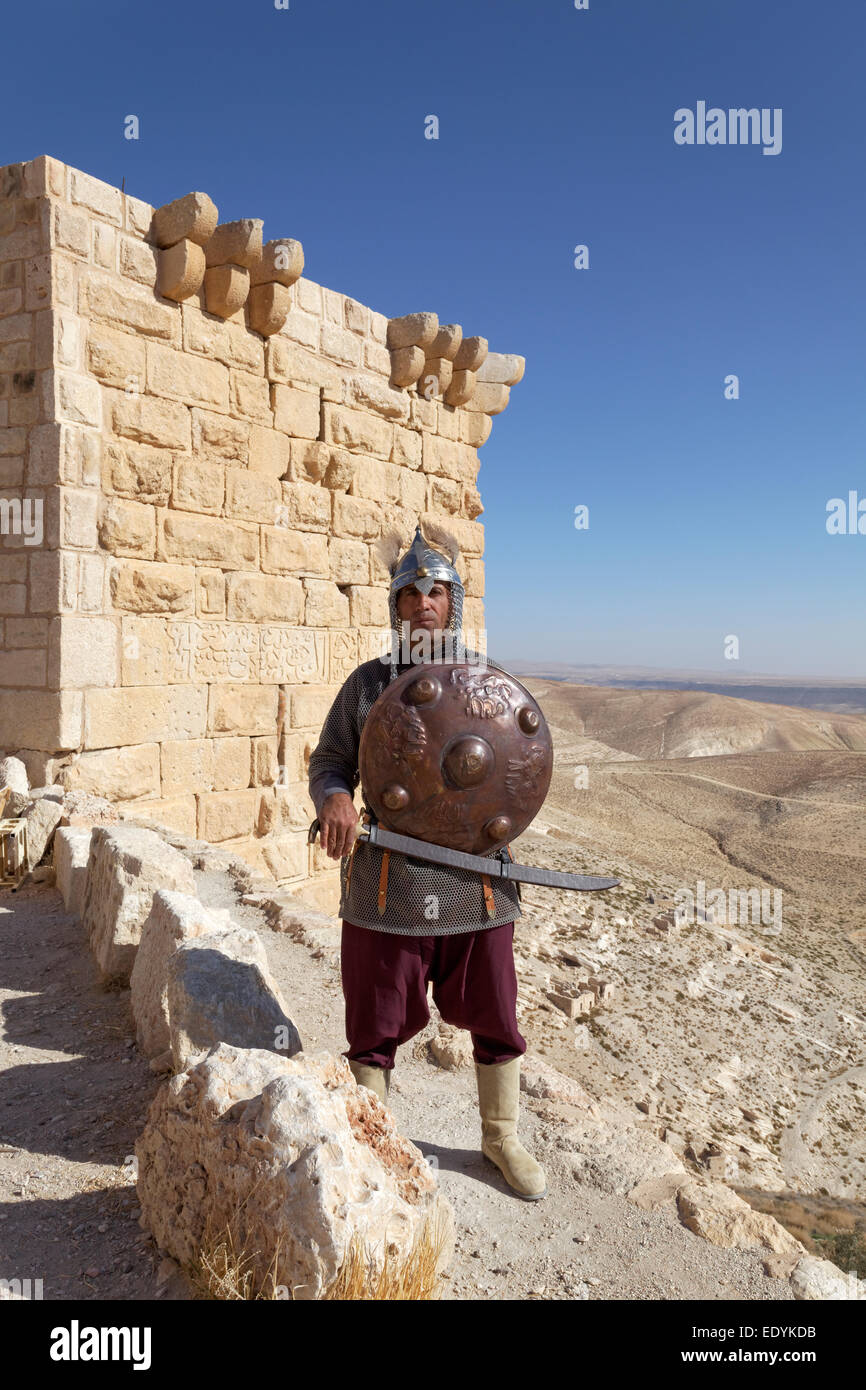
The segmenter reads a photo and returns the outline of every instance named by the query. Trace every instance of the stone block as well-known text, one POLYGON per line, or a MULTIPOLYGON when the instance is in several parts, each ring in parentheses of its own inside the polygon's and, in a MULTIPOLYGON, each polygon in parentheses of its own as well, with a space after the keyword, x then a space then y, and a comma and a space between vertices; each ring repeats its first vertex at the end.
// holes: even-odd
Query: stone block
POLYGON ((491 416, 501 413, 508 406, 510 395, 510 387, 494 383, 486 383, 478 381, 471 397, 465 404, 465 409, 469 411, 480 411, 491 416))
POLYGON ((477 373, 488 354, 488 341, 484 338, 479 336, 463 337, 459 348, 453 359, 454 368, 455 372, 466 370, 477 373))
POLYGON ((48 660, 48 683, 54 688, 67 689, 84 688, 96 685, 107 687, 118 686, 120 679, 120 633, 117 619, 89 614, 62 614, 50 620, 47 648, 48 660))
POLYGON ((116 435, 141 443, 163 448, 188 452, 191 444, 190 412, 187 406, 169 400, 137 395, 128 396, 113 391, 108 393, 111 398, 110 405, 111 427, 116 435))
POLYGON ((249 788, 251 779, 251 740, 248 736, 236 737, 230 736, 212 739, 213 761, 213 791, 222 791, 249 788))
POLYGON ((168 505, 171 493, 172 456, 169 452, 143 446, 135 446, 115 441, 106 441, 101 462, 104 492, 124 496, 139 503, 164 506, 168 505))
POLYGON ((477 381, 485 383, 503 384, 509 387, 518 383, 523 379, 525 368, 525 358, 511 354, 488 353, 477 372, 477 381))
POLYGON ((86 749, 111 748, 183 737, 196 738, 205 736, 208 688, 204 686, 175 685, 105 690, 93 689, 84 692, 84 745, 86 749))
MULTIPOLYGON (((262 560, 262 572, 269 574, 306 576, 329 578, 328 542, 323 534, 296 531, 281 527, 263 527, 261 534, 262 560)), ((364 558, 366 564, 366 552, 364 558)))
POLYGON ((208 195, 200 192, 192 192, 159 208, 154 212, 148 238, 157 246, 163 248, 170 247, 184 240, 188 240, 200 246, 206 245, 214 235, 218 220, 218 210, 208 195))
POLYGON ((423 372, 426 359, 423 348, 415 346, 410 346, 395 350, 391 354, 391 374, 390 379, 393 385, 399 387, 409 387, 416 383, 423 372))
POLYGON ((252 285, 248 296, 250 328, 265 337, 270 337, 282 328, 290 312, 291 302, 288 290, 282 284, 272 283, 252 285))
POLYGON ((321 403, 318 392, 301 390, 291 387, 278 384, 272 388, 274 411, 274 422, 275 428, 291 436, 315 440, 319 436, 321 403))
POLYGON ((282 432, 256 424, 250 426, 249 449, 249 471, 280 479, 287 476, 290 465, 291 442, 282 432))
POLYGON ((293 285, 301 276, 304 268, 304 254, 302 245, 299 241, 289 238, 271 239, 263 245, 260 259, 251 268, 251 284, 255 286, 273 282, 285 287, 293 285))
POLYGON ((188 299, 199 291, 203 283, 206 267, 205 254, 201 246, 186 237, 170 247, 159 252, 157 290, 162 297, 178 302, 188 299))
POLYGON ((229 466, 225 470, 226 493, 225 502, 225 516, 272 525, 278 520, 282 498, 279 481, 250 471, 229 466))
POLYGON ((238 313, 243 307, 249 294, 249 271, 241 266, 230 264, 223 264, 206 269, 203 282, 206 305, 208 312, 224 319, 238 313))
MULTIPOLYGON (((136 1029, 136 1038, 139 1049, 149 1058, 158 1058, 169 1050, 171 1042, 167 991, 170 959, 182 944, 191 941, 206 943, 210 938, 219 939, 231 925, 228 910, 209 911, 194 895, 158 887, 153 895, 151 909, 142 926, 140 943, 130 977, 130 1001, 136 1029)), ((250 956, 266 968, 267 964, 262 945, 255 933, 248 932, 250 956)))
POLYGON ((204 792, 214 789, 214 764, 213 741, 208 739, 190 739, 186 740, 167 740, 160 746, 160 775, 161 791, 164 796, 170 796, 193 792, 204 792))
POLYGON ((119 498, 104 498, 98 520, 98 534, 100 546, 115 555, 137 558, 154 558, 156 546, 156 513, 153 507, 119 498))
POLYGON ((210 735, 228 734, 267 735, 274 733, 277 725, 278 692, 276 687, 244 684, 222 684, 211 686, 208 693, 209 702, 206 732, 210 735))
POLYGON ((160 793, 160 762, 159 745, 154 742, 79 753, 62 771, 63 785, 67 792, 106 798, 110 802, 158 797, 160 793))
POLYGON ((79 285, 79 313, 83 318, 101 320, 115 327, 123 327, 138 334, 180 345, 180 327, 175 306, 155 302, 152 291, 97 270, 86 272, 82 269, 79 285))
POLYGON ((298 579, 259 574, 230 574, 227 578, 227 615, 229 619, 252 622, 277 621, 293 624, 301 624, 304 620, 304 593, 301 583, 298 579))
POLYGON ((438 315, 430 312, 419 312, 392 319, 388 322, 386 343, 388 347, 393 350, 416 346, 422 349, 429 347, 435 339, 439 328, 438 315))
POLYGON ((212 407, 220 411, 229 411, 229 371, 223 364, 210 362, 205 358, 191 355, 157 343, 148 343, 147 348, 147 390, 154 395, 178 400, 190 405, 212 407))
POLYGON ((75 827, 57 826, 53 842, 53 863, 55 870, 55 885, 61 895, 67 913, 80 917, 83 913, 92 830, 90 827, 75 827))
POLYGON ((133 613, 185 614, 194 612, 194 574, 188 567, 152 562, 148 563, 118 562, 112 566, 109 578, 111 601, 115 609, 133 613))
POLYGON ((150 911, 153 895, 157 888, 166 888, 195 895, 195 882, 191 862, 153 832, 136 827, 122 826, 97 826, 93 829, 82 918, 103 981, 128 984, 143 924, 150 911))
POLYGON ((463 334, 462 327, 457 324, 440 324, 436 336, 427 349, 426 356, 430 359, 442 358, 452 363, 459 350, 463 340, 463 334))
POLYGON ((191 561, 229 570, 253 570, 258 567, 259 545, 258 527, 251 524, 169 510, 161 518, 159 541, 159 558, 166 560, 191 561))
POLYGON ((252 834, 258 794, 255 788, 203 793, 199 798, 198 813, 198 832, 199 838, 218 843, 222 841, 252 834))
POLYGON ((180 460, 174 463, 171 493, 171 506, 179 510, 219 516, 222 512, 225 492, 227 470, 226 465, 188 460, 180 460))
POLYGON ((282 481, 281 485, 282 497, 282 509, 280 519, 280 525, 305 531, 329 532, 331 528, 332 493, 322 486, 301 481, 293 482, 282 481))
POLYGON ((349 603, 347 597, 341 593, 336 584, 329 580, 305 579, 303 583, 306 596, 306 602, 303 621, 306 627, 347 627, 349 623, 349 603))
POLYGON ((220 268, 229 264, 239 267, 246 267, 248 271, 262 260, 262 237, 263 219, 249 218, 218 224, 205 247, 207 268, 220 268))

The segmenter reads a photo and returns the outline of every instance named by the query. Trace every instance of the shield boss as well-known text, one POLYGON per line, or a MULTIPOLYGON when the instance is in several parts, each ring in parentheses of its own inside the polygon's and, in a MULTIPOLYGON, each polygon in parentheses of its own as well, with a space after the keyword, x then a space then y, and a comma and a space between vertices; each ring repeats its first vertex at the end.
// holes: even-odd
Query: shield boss
POLYGON ((544 716, 531 694, 511 674, 475 664, 432 663, 416 665, 391 682, 374 704, 361 731, 359 765, 364 800, 387 829, 469 853, 485 854, 513 840, 527 828, 542 806, 551 782, 553 763, 552 741, 544 716))

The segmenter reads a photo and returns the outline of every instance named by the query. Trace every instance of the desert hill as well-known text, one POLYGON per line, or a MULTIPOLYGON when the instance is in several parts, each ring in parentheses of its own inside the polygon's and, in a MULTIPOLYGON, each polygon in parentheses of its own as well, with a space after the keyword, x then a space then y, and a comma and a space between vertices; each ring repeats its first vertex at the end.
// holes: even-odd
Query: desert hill
MULTIPOLYGON (((696 691, 633 690, 547 681, 527 676, 521 680, 541 703, 549 723, 575 743, 582 739, 642 759, 695 757, 744 752, 839 750, 866 752, 866 716, 823 712, 696 691)), ((587 760, 594 757, 587 749, 587 760)))

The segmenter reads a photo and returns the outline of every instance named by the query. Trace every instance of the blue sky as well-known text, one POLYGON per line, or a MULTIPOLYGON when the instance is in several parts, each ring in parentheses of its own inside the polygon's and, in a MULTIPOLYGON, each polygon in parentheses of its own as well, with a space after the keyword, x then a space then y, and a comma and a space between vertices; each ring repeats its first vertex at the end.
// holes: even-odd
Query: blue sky
POLYGON ((295 0, 278 12, 271 1, 62 5, 52 2, 5 15, 0 164, 49 153, 157 205, 196 187, 211 193, 223 218, 264 217, 266 238, 286 234, 304 242, 307 275, 391 316, 427 308, 527 360, 526 374, 480 455, 487 547, 488 648, 497 657, 866 678, 866 535, 827 535, 827 499, 866 494, 866 333, 863 56, 866 12, 856 0, 728 0, 625 0, 574 10, 573 0, 450 0, 437 4, 295 0), (673 112, 701 100, 718 107, 782 108, 782 152, 765 156, 760 145, 677 146, 673 112), (141 139, 123 139, 123 119, 139 115, 141 139), (723 659, 727 634, 740 638, 740 662, 723 659), (589 246, 589 270, 573 269, 575 245, 589 246), (740 400, 724 400, 724 377, 740 378, 740 400), (591 508, 588 531, 572 524, 577 504, 591 508), (423 138, 429 114, 439 116, 439 140, 423 138))

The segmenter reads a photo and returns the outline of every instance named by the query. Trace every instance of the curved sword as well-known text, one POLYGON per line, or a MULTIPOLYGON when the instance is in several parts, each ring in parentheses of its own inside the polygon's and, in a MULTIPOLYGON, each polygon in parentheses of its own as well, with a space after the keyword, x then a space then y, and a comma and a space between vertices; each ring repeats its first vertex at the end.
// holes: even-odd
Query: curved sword
MULTIPOLYGON (((470 854, 392 832, 377 824, 360 824, 356 837, 373 845, 429 861, 472 872, 542 886, 584 891, 602 891, 620 885, 620 879, 580 875, 520 864, 509 860, 470 854)), ((310 827, 308 842, 313 844, 320 829, 319 819, 315 819, 310 827)))

